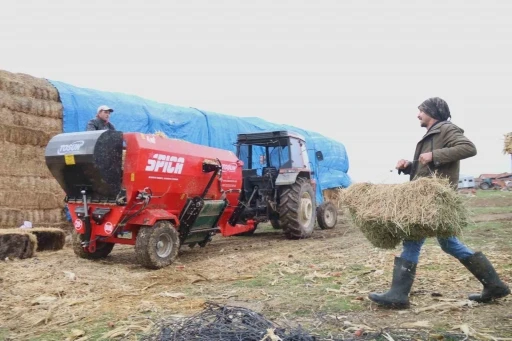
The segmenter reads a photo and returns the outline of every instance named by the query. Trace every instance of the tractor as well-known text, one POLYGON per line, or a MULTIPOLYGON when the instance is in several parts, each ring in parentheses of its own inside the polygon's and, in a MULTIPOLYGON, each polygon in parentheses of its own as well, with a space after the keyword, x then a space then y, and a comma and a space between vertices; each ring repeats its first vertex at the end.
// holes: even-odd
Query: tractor
POLYGON ((176 258, 183 245, 204 247, 217 232, 226 237, 254 232, 264 213, 283 228, 290 238, 308 237, 311 233, 315 214, 315 194, 303 141, 294 137, 278 134, 276 148, 269 148, 267 156, 270 160, 278 159, 281 167, 276 174, 276 164, 271 163, 258 179, 252 178, 253 170, 244 168, 244 163, 231 151, 196 144, 181 140, 140 133, 102 130, 59 134, 52 137, 45 149, 45 164, 65 193, 65 200, 73 223, 72 240, 74 252, 80 258, 95 260, 107 257, 116 244, 134 245, 138 262, 146 268, 157 269, 170 265, 176 258), (278 187, 276 191, 264 191, 268 179, 278 187), (263 210, 263 199, 272 209, 263 210), (292 168, 285 168, 285 162, 290 161, 292 168), (288 147, 281 144, 288 140, 288 147), (291 154, 285 155, 288 149, 291 154))
MULTIPOLYGON (((270 222, 273 228, 282 230, 287 238, 292 239, 306 238, 312 235, 316 218, 321 229, 329 229, 334 227, 337 221, 337 209, 330 201, 326 201, 317 207, 316 200, 316 182, 314 178, 314 172, 311 168, 305 141, 303 137, 293 132, 285 131, 263 132, 238 134, 236 144, 237 158, 243 162, 243 168, 242 172, 243 184, 238 206, 230 220, 230 224, 241 223, 248 219, 254 220, 255 228, 242 234, 253 234, 259 222, 270 222)), ((320 150, 314 153, 318 161, 323 161, 323 155, 320 150)))

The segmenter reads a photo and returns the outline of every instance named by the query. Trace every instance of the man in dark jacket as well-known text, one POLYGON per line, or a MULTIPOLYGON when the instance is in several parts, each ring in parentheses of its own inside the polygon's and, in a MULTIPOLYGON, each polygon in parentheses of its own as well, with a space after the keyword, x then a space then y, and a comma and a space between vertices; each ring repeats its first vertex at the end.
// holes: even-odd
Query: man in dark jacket
MULTIPOLYGON (((400 160, 396 166, 400 173, 409 174, 411 182, 419 177, 428 177, 435 173, 439 176, 448 178, 453 188, 457 188, 459 178, 460 160, 475 156, 477 152, 473 143, 463 135, 464 131, 448 120, 451 116, 447 103, 441 99, 436 97, 427 99, 418 107, 419 111, 418 118, 422 127, 426 128, 427 132, 417 144, 413 161, 400 160)), ((482 293, 469 295, 469 299, 478 302, 488 302, 509 295, 510 291, 509 287, 501 281, 492 265, 482 252, 473 252, 456 237, 437 238, 442 250, 459 260, 484 286, 482 293)), ((409 308, 409 295, 415 276, 420 251, 425 239, 419 241, 407 240, 403 241, 403 250, 400 257, 395 257, 393 276, 391 288, 388 292, 380 294, 376 293, 369 293, 369 299, 383 306, 397 308, 409 308)))
POLYGON ((114 110, 105 105, 101 105, 97 110, 96 118, 90 120, 87 125, 86 129, 87 131, 100 130, 116 130, 113 124, 109 122, 110 115, 114 110))

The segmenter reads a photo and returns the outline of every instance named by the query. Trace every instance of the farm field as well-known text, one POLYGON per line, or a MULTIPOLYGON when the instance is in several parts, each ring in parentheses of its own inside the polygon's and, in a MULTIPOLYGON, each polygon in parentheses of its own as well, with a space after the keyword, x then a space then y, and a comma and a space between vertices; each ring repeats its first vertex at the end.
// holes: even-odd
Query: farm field
MULTIPOLYGON (((429 239, 423 249, 411 295, 412 308, 407 310, 391 310, 380 308, 367 299, 368 292, 389 289, 394 256, 399 254, 400 249, 384 250, 374 248, 344 216, 340 216, 334 230, 316 229, 312 238, 304 240, 286 240, 282 232, 267 225, 261 226, 253 236, 227 237, 216 236, 205 248, 183 248, 176 262, 162 270, 148 270, 137 265, 133 247, 117 245, 106 260, 92 261, 76 258, 69 243, 62 250, 37 253, 35 257, 23 260, 1 260, 0 267, 0 340, 137 340, 141 335, 151 333, 153 324, 162 319, 185 317, 202 311, 205 302, 246 307, 281 325, 299 326, 325 340, 357 339, 398 340, 464 340, 469 333, 469 339, 512 339, 512 296, 491 304, 478 304, 467 301, 468 293, 481 291, 481 285, 458 261, 443 253, 435 239, 429 239)), ((461 239, 475 250, 483 251, 495 266, 504 281, 512 285, 512 192, 490 191, 477 191, 476 196, 468 198, 473 220, 461 239)))

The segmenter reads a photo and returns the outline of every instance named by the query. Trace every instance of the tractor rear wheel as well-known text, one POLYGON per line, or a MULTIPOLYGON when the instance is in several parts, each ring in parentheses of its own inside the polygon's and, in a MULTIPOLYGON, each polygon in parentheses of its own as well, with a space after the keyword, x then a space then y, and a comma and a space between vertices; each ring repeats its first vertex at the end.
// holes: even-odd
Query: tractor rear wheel
POLYGON ((289 186, 283 187, 280 197, 279 212, 279 223, 288 239, 300 239, 310 237, 313 232, 316 218, 316 198, 312 187, 308 180, 304 178, 297 178, 296 182, 289 186))
POLYGON ((137 235, 135 249, 138 262, 143 266, 150 269, 157 269, 165 267, 169 265, 174 261, 178 254, 180 246, 180 240, 178 232, 170 221, 158 221, 152 226, 145 226, 141 227, 137 235))
POLYGON ((319 225, 321 229, 333 229, 337 222, 337 210, 334 204, 330 201, 326 201, 320 205, 317 210, 317 220, 319 225))
POLYGON ((488 183, 486 182, 482 182, 479 187, 480 187, 480 189, 484 190, 488 190, 490 187, 488 183))
POLYGON ((98 241, 96 243, 96 249, 93 253, 85 251, 81 244, 83 240, 84 235, 77 233, 77 231, 73 229, 72 234, 72 244, 73 250, 76 255, 81 258, 93 260, 101 259, 105 258, 110 254, 114 247, 115 243, 109 243, 98 241))

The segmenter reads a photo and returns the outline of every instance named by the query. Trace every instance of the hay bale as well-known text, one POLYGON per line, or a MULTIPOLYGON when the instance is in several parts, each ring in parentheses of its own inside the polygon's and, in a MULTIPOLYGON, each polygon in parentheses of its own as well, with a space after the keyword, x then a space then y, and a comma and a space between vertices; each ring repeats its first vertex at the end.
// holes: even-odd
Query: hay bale
POLYGON ((506 154, 512 154, 512 132, 506 134, 504 140, 504 147, 503 152, 506 154))
POLYGON ((29 221, 38 226, 47 226, 59 224, 65 222, 65 215, 62 208, 34 210, 26 210, 14 208, 0 208, 0 228, 6 228, 18 227, 22 225, 24 221, 29 221))
POLYGON ((25 231, 32 234, 36 236, 37 240, 37 251, 44 251, 51 250, 53 251, 60 250, 64 247, 66 234, 62 229, 56 228, 40 227, 35 228, 27 229, 25 231))
POLYGON ((57 89, 49 82, 46 79, 38 78, 25 74, 19 73, 12 73, 4 70, 0 70, 0 90, 7 92, 13 95, 29 97, 44 100, 59 101, 59 95, 57 89))
POLYGON ((54 195, 58 195, 63 198, 65 195, 65 193, 60 186, 57 181, 53 178, 49 178, 29 176, 4 176, 0 175, 0 191, 7 191, 24 192, 28 191, 41 192, 49 192, 54 195))
POLYGON ((0 123, 0 139, 6 142, 10 142, 15 144, 24 145, 30 145, 44 147, 47 145, 52 136, 46 132, 37 129, 10 125, 0 123))
POLYGON ((21 112, 37 116, 56 118, 57 119, 62 118, 63 110, 62 103, 54 101, 48 101, 13 95, 4 91, 0 91, 0 108, 6 108, 16 112, 21 112))
POLYGON ((324 198, 324 200, 329 201, 337 202, 339 199, 339 192, 341 188, 331 188, 327 189, 324 189, 322 193, 324 198))
POLYGON ((0 207, 14 207, 20 209, 51 209, 57 207, 64 207, 63 200, 65 195, 61 192, 57 194, 49 192, 33 191, 29 188, 27 188, 22 191, 0 191, 0 207))
POLYGON ((34 254, 37 248, 37 239, 35 235, 27 233, 21 231, 5 230, 7 231, 0 230, 0 259, 11 258, 18 258, 20 259, 31 258, 34 254))
POLYGON ((28 114, 21 112, 17 112, 7 108, 0 108, 0 122, 7 125, 24 127, 36 129, 43 131, 53 136, 61 132, 62 132, 62 119, 56 118, 36 116, 28 114))
POLYGON ((402 184, 382 184, 356 183, 345 189, 339 190, 338 205, 348 208, 354 224, 359 227, 367 239, 375 246, 381 248, 394 248, 403 240, 416 240, 431 237, 447 237, 460 235, 463 229, 467 224, 469 215, 462 198, 450 185, 448 179, 435 177, 431 178, 423 178, 402 184))
POLYGON ((2 159, 0 163, 0 175, 9 176, 34 176, 46 178, 52 177, 45 163, 44 154, 44 148, 30 145, 20 145, 0 140, 0 150, 2 150, 2 159))

